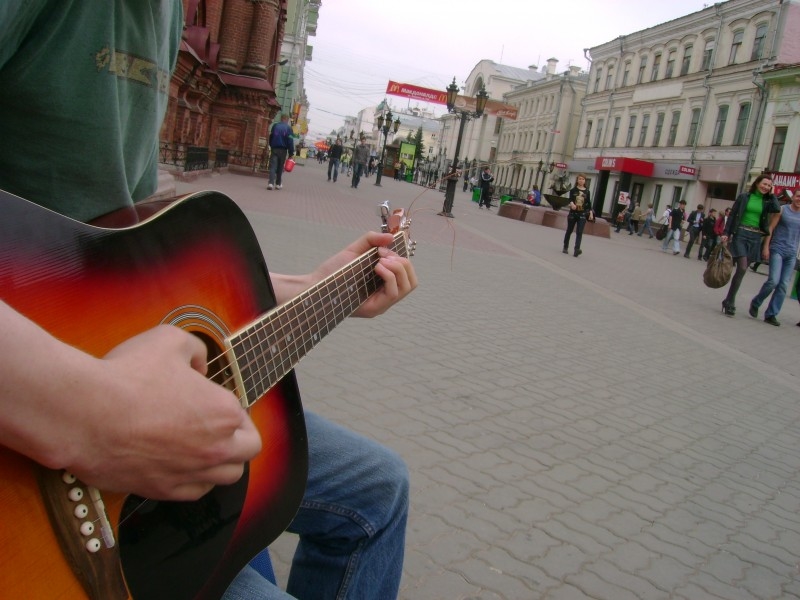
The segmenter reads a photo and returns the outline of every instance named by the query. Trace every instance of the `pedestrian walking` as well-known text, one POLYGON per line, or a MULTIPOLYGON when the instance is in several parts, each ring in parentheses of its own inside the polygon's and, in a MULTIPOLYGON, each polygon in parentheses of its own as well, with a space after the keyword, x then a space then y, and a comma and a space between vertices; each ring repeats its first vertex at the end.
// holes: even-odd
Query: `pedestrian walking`
POLYGON ((481 208, 485 205, 487 209, 491 209, 491 184, 494 180, 494 178, 490 171, 489 166, 485 166, 480 177, 480 181, 481 195, 479 203, 479 208, 481 208))
POLYGON ((699 247, 698 256, 698 260, 703 260, 707 261, 711 252, 716 244, 717 238, 715 231, 717 222, 716 209, 711 208, 703 222, 702 229, 702 241, 699 247))
POLYGON ((653 231, 651 226, 654 215, 654 210, 653 205, 654 204, 650 203, 644 215, 644 223, 641 229, 637 235, 641 237, 645 230, 647 230, 650 239, 653 239, 654 235, 653 231))
POLYGON ((284 170, 284 166, 287 158, 294 156, 294 146, 293 133, 289 123, 289 116, 286 114, 282 114, 279 122, 273 125, 271 131, 269 139, 270 152, 268 191, 274 188, 278 190, 282 189, 282 175, 284 170))
POLYGON ((781 207, 780 212, 770 215, 769 232, 764 241, 762 257, 769 265, 768 278, 750 304, 749 313, 753 318, 757 318, 759 308, 766 298, 772 294, 769 304, 765 313, 764 321, 775 326, 780 326, 777 316, 780 311, 793 275, 800 241, 800 188, 793 193, 792 202, 781 207))
POLYGON ((365 172, 369 158, 370 149, 366 143, 366 139, 363 135, 360 139, 360 144, 355 149, 353 156, 353 163, 352 167, 353 171, 351 188, 358 188, 359 183, 362 175, 365 172))
POLYGON ((695 242, 702 234, 702 228, 705 215, 703 211, 705 207, 701 204, 698 204, 697 208, 689 214, 687 231, 689 238, 684 256, 686 258, 690 258, 692 248, 695 242))
POLYGON ((576 183, 569 192, 569 212, 567 220, 567 228, 564 239, 562 252, 568 254, 571 234, 575 231, 576 237, 575 236, 574 256, 577 257, 582 254, 581 245, 582 237, 586 222, 594 220, 594 214, 592 209, 589 190, 586 187, 586 176, 580 173, 576 178, 576 183))
POLYGON ((680 255, 680 242, 682 230, 682 224, 685 217, 685 200, 681 200, 676 208, 671 210, 668 222, 668 232, 662 244, 662 250, 667 253, 669 242, 673 241, 673 255, 680 255))
POLYGON ((630 235, 638 234, 639 226, 642 216, 642 211, 639 202, 635 202, 633 210, 628 221, 628 231, 630 235))
POLYGON ((742 193, 736 198, 721 241, 726 244, 730 239, 730 249, 736 268, 729 285, 727 296, 722 302, 722 312, 728 316, 734 316, 736 311, 735 299, 742 280, 750 264, 760 259, 765 236, 769 233, 769 214, 780 213, 780 207, 775 196, 771 193, 773 182, 769 175, 762 174, 755 179, 748 192, 742 193))
POLYGON ((330 148, 329 152, 328 173, 327 171, 328 181, 337 182, 340 161, 344 150, 341 138, 337 137, 335 143, 330 148))

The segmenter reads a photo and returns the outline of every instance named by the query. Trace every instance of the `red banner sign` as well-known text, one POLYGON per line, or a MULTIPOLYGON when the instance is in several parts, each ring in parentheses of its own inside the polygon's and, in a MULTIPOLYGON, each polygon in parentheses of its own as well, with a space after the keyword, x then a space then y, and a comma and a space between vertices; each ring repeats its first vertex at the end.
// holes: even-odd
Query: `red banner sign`
MULTIPOLYGON (((389 81, 386 90, 387 94, 399 96, 443 105, 447 104, 447 92, 408 84, 389 81)), ((484 113, 512 120, 516 120, 518 113, 518 108, 488 99, 484 113)), ((476 107, 476 98, 458 95, 456 101, 456 107, 460 110, 474 111, 476 107)))
POLYGON ((773 180, 773 188, 772 192, 777 195, 781 194, 787 188, 792 194, 796 189, 800 188, 800 174, 796 173, 782 172, 772 172, 771 176, 773 180))
POLYGON ((447 101, 447 93, 444 91, 420 87, 414 85, 389 81, 387 86, 386 93, 392 95, 400 96, 423 101, 446 105, 447 101))
POLYGON ((690 175, 691 176, 695 176, 697 173, 697 169, 693 167, 685 166, 681 165, 678 170, 680 174, 690 175))

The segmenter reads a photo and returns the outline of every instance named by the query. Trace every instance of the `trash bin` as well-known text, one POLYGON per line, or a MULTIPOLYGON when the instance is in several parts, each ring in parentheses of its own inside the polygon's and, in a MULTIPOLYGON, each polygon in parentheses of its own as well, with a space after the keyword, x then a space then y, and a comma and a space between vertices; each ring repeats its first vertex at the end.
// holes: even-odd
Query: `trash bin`
POLYGON ((500 198, 500 203, 501 205, 512 200, 514 198, 510 195, 502 195, 500 198))
POLYGON ((472 197, 472 201, 478 203, 480 202, 481 194, 481 190, 478 186, 473 189, 472 197))
POLYGON ((413 170, 409 169, 407 169, 405 176, 405 181, 408 182, 412 182, 413 178, 413 170))

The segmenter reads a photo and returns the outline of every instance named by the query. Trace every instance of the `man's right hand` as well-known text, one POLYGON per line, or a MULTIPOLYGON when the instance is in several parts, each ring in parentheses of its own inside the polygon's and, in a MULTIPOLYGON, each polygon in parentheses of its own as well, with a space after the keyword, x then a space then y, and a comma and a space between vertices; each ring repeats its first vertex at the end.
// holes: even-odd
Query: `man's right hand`
POLYGON ((4 359, 0 365, 0 444, 27 456, 49 468, 69 470, 85 482, 103 490, 134 493, 156 499, 195 500, 216 485, 233 483, 242 475, 244 464, 261 450, 261 436, 233 393, 205 378, 206 347, 197 337, 171 326, 160 326, 129 339, 101 358, 95 358, 56 339, 0 301, 0 324, 6 333, 4 359))

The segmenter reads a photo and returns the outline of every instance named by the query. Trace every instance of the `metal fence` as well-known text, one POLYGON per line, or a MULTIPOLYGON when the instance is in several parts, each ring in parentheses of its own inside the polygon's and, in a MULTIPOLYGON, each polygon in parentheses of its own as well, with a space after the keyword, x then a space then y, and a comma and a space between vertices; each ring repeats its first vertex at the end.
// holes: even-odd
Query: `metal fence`
POLYGON ((266 152, 258 154, 246 154, 236 151, 218 148, 212 152, 208 147, 190 146, 172 143, 162 142, 159 146, 159 163, 169 166, 178 171, 188 172, 229 167, 237 168, 241 170, 268 171, 268 156, 266 152))

